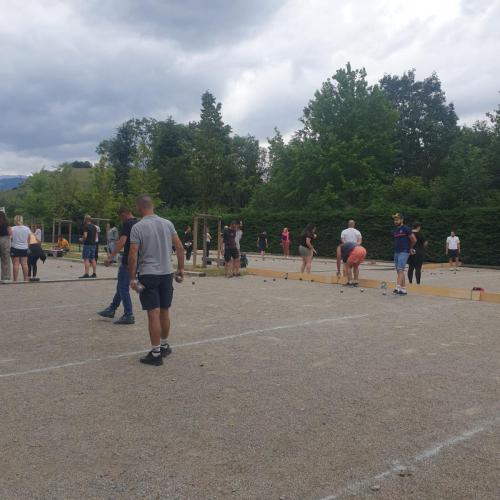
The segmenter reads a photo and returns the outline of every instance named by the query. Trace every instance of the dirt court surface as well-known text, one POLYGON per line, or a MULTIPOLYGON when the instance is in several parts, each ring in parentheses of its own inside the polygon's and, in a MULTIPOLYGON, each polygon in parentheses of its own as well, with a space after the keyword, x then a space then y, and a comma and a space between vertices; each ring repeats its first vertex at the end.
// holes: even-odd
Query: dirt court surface
POLYGON ((349 498, 407 499, 496 499, 500 498, 500 307, 494 304, 410 295, 406 297, 383 296, 380 290, 343 290, 338 286, 251 277, 239 278, 191 278, 176 287, 172 317, 172 354, 160 368, 138 364, 139 352, 148 348, 145 317, 133 296, 137 325, 118 327, 94 314, 110 302, 116 284, 112 281, 49 283, 0 286, 0 450, 0 499, 324 499, 349 498))
MULTIPOLYGON (((425 269, 422 270, 422 284, 439 287, 461 288, 470 290, 474 287, 480 287, 489 292, 500 292, 500 270, 481 268, 460 267, 457 272, 446 267, 425 269)), ((270 256, 263 260, 257 256, 249 255, 249 267, 278 270, 286 272, 299 272, 301 262, 298 258, 284 259, 277 256, 270 256)), ((395 273, 393 264, 389 262, 379 262, 374 265, 367 261, 360 267, 360 278, 374 279, 389 282, 395 281, 395 273)), ((336 275, 336 262, 331 259, 319 259, 313 260, 312 273, 336 275)))

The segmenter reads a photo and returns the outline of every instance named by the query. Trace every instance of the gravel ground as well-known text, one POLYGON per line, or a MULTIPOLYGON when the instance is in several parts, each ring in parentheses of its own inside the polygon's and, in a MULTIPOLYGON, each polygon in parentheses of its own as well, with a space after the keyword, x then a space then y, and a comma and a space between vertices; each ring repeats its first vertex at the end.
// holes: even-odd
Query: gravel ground
POLYGON ((194 278, 175 288, 171 342, 175 351, 161 368, 138 364, 139 352, 148 347, 145 318, 134 295, 137 323, 132 326, 116 326, 94 314, 109 303, 115 284, 111 281, 76 282, 0 287, 0 422, 0 498, 10 499, 308 499, 349 498, 416 499, 468 498, 495 499, 500 497, 500 364, 499 307, 493 304, 418 296, 398 297, 384 296, 377 290, 362 291, 304 282, 248 278, 194 278))
MULTIPOLYGON (((457 272, 445 268, 423 269, 422 274, 422 284, 439 287, 462 288, 470 290, 474 287, 481 287, 490 292, 500 292, 500 270, 461 267, 457 272)), ((296 259, 284 259, 276 257, 268 257, 264 261, 256 256, 249 256, 249 267, 278 270, 286 272, 300 272, 300 261, 296 259)), ((391 263, 381 262, 373 266, 367 262, 361 266, 360 278, 375 279, 386 281, 395 281, 396 274, 391 263)), ((336 264, 333 260, 319 259, 313 262, 312 272, 320 274, 336 274, 336 264)))

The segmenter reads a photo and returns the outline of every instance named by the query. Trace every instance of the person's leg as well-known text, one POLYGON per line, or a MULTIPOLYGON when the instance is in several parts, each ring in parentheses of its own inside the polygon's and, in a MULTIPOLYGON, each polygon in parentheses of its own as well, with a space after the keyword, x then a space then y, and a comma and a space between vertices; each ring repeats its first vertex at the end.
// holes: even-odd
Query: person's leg
MULTIPOLYGON (((32 277, 35 278, 37 277, 37 262, 39 258, 38 256, 34 256, 29 258, 31 261, 31 263, 32 277)), ((29 265, 28 267, 28 277, 30 276, 29 269, 29 265)), ((28 263, 29 264, 29 260, 28 263)))
POLYGON ((142 291, 140 292, 139 297, 143 310, 147 310, 148 322, 148 328, 151 345, 151 350, 146 356, 140 359, 141 363, 157 366, 163 364, 160 345, 161 337, 160 306, 161 306, 160 297, 161 276, 150 276, 140 276, 139 281, 143 287, 142 291))
POLYGON ((28 257, 21 257, 20 260, 20 264, 22 269, 24 281, 27 281, 28 279, 28 265, 27 260, 28 262, 28 257))
POLYGON ((352 268, 353 270, 353 278, 355 283, 357 283, 359 279, 359 264, 354 264, 352 268))
POLYGON ((160 308, 156 308, 147 311, 148 317, 148 327, 150 338, 152 348, 160 347, 162 328, 161 330, 160 313, 160 308))
POLYGON ((311 273, 312 263, 313 256, 311 251, 311 255, 306 258, 306 273, 309 274, 311 273))
POLYGON ((133 317, 133 309, 132 302, 130 294, 130 280, 128 271, 128 267, 124 265, 120 265, 119 273, 119 277, 118 284, 120 297, 123 304, 124 312, 124 316, 129 317, 133 317))
POLYGON ((169 309, 160 309, 160 313, 161 337, 161 341, 162 345, 168 343, 167 341, 170 331, 170 322, 169 309))
POLYGON ((0 280, 11 280, 11 269, 10 246, 10 240, 8 236, 4 237, 0 237, 0 251, 1 267, 1 271, 0 280))
POLYGON ((307 258, 303 256, 302 257, 302 261, 300 273, 304 273, 306 268, 307 262, 307 258))
POLYGON ((423 264, 423 255, 415 255, 415 273, 416 283, 420 285, 421 279, 421 272, 423 264))
POLYGON ((95 258, 91 260, 90 263, 92 267, 93 273, 95 276, 96 272, 96 266, 97 262, 95 258))
POLYGON ((31 278, 32 272, 32 255, 28 256, 28 278, 31 278))
POLYGON ((20 259, 19 257, 12 257, 12 264, 13 270, 12 268, 13 274, 13 281, 17 281, 19 271, 20 259))
POLYGON ((408 277, 409 283, 412 283, 413 279, 413 276, 415 268, 415 255, 411 255, 408 261, 408 277))
POLYGON ((89 259, 84 259, 84 274, 87 275, 89 274, 90 265, 89 263, 89 259))

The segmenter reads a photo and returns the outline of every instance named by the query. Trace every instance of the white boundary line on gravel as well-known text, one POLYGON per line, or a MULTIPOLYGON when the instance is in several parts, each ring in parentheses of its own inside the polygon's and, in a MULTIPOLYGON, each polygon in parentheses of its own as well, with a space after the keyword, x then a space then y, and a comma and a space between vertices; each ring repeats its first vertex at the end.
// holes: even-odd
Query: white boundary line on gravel
MULTIPOLYGON (((173 348, 178 348, 187 347, 229 340, 246 336, 262 334, 283 330, 309 326, 314 326, 327 323, 352 319, 359 319, 369 317, 369 314, 353 315, 339 317, 329 318, 285 325, 281 325, 269 328, 257 330, 251 330, 232 335, 220 337, 210 338, 198 341, 187 342, 182 344, 172 345, 173 348)), ((138 351, 111 355, 99 358, 91 358, 86 360, 71 362, 59 365, 55 365, 42 368, 34 369, 23 371, 0 374, 0 378, 11 378, 16 376, 33 374, 46 372, 64 368, 84 365, 96 362, 133 356, 147 352, 147 350, 142 350, 138 351)))
POLYGON ((471 428, 466 430, 459 434, 437 443, 408 459, 403 460, 404 465, 398 460, 393 461, 391 466, 386 470, 368 478, 348 483, 345 487, 334 494, 324 497, 318 500, 336 500, 346 495, 354 495, 371 486, 380 486, 380 482, 395 474, 400 473, 404 474, 408 470, 408 466, 415 466, 422 462, 433 459, 445 450, 467 441, 471 439, 475 436, 488 430, 500 424, 500 415, 487 420, 481 421, 471 428))

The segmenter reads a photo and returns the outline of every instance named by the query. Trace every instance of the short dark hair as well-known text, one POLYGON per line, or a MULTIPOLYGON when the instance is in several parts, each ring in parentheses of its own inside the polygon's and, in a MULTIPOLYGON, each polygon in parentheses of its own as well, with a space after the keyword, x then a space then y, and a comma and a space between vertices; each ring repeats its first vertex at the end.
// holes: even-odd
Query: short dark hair
POLYGON ((136 199, 136 203, 140 208, 148 210, 149 209, 153 209, 154 206, 152 198, 148 195, 144 194, 139 196, 136 199))
POLYGON ((128 213, 131 213, 131 210, 126 206, 120 206, 117 211, 117 214, 120 215, 128 213))

